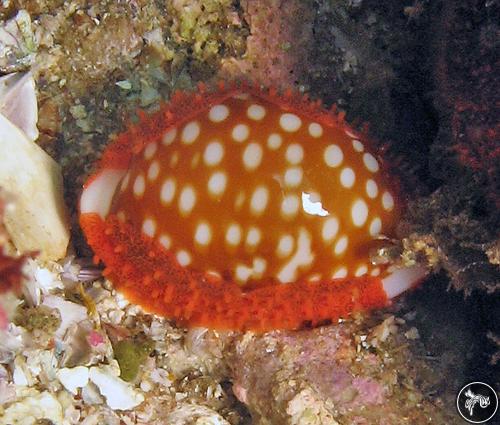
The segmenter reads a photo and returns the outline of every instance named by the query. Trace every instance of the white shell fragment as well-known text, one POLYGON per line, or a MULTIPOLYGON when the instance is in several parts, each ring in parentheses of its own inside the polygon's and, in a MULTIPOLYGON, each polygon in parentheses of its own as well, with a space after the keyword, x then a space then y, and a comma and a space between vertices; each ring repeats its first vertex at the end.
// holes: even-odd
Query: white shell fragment
POLYGON ((87 319, 87 309, 80 305, 63 299, 63 298, 53 295, 49 295, 44 298, 43 305, 60 310, 59 311, 61 316, 61 323, 55 334, 56 337, 61 338, 63 337, 66 331, 71 325, 82 322, 83 320, 87 319))
POLYGON ((41 260, 57 260, 65 256, 69 238, 69 227, 63 197, 63 183, 59 165, 38 146, 33 141, 37 136, 36 122, 37 118, 34 82, 30 74, 19 77, 9 75, 0 81, 0 163, 0 187, 13 194, 13 208, 7 211, 4 218, 5 225, 14 244, 19 251, 39 251, 41 260))
POLYGON ((99 389, 100 393, 106 398, 106 403, 111 409, 122 410, 129 410, 139 405, 144 401, 144 397, 141 392, 137 391, 130 385, 115 375, 111 366, 101 366, 99 367, 92 367, 90 370, 89 378, 99 389))
POLYGON ((73 368, 63 368, 57 371, 56 375, 59 380, 64 387, 70 392, 76 396, 78 389, 84 387, 88 384, 89 378, 89 368, 82 366, 78 366, 73 368))
POLYGON ((18 402, 13 404, 5 409, 4 413, 1 419, 3 424, 33 424, 38 420, 44 419, 52 421, 55 424, 63 424, 64 420, 62 407, 57 398, 47 391, 40 393, 33 389, 26 392, 28 394, 18 402))

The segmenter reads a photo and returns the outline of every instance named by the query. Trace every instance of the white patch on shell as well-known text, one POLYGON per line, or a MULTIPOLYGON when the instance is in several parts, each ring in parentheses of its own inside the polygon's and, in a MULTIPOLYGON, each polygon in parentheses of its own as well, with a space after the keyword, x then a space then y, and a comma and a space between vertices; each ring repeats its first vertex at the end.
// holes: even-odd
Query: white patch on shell
POLYGON ((309 133, 312 137, 317 138, 321 137, 323 133, 323 129, 321 125, 317 123, 311 123, 308 128, 309 132, 309 133))
POLYGON ((185 250, 179 250, 176 255, 176 258, 180 265, 184 267, 190 264, 192 260, 191 257, 191 255, 185 250))
POLYGON ((145 180, 144 176, 141 174, 136 177, 133 187, 133 192, 136 197, 142 197, 144 194, 146 185, 145 184, 145 180))
POLYGON ((267 142, 267 147, 271 150, 275 150, 279 149, 282 144, 282 136, 277 133, 273 133, 268 137, 267 142))
POLYGON ((221 161, 224 155, 224 149, 221 143, 217 141, 213 141, 208 144, 204 152, 204 161, 207 166, 213 166, 218 165, 221 161))
POLYGON ((289 187, 295 187, 299 186, 302 180, 303 175, 303 171, 302 168, 298 167, 292 167, 288 169, 287 169, 284 176, 284 180, 285 184, 289 187))
POLYGON ((160 199, 162 203, 166 204, 170 204, 172 201, 175 195, 176 187, 176 183, 174 179, 173 178, 170 178, 166 179, 161 188, 160 195, 160 199))
POLYGON ((286 158, 287 160, 290 164, 295 165, 299 164, 302 160, 304 155, 304 151, 301 145, 296 143, 289 145, 286 151, 286 158))
POLYGON ((326 164, 328 166, 332 168, 337 167, 342 163, 343 159, 343 153, 340 147, 334 144, 332 144, 325 148, 323 157, 326 164))
POLYGON ((154 220, 150 218, 144 220, 142 227, 142 232, 146 235, 152 238, 155 234, 156 232, 156 224, 154 220))
POLYGON ((282 282, 291 282, 297 280, 297 275, 300 268, 310 265, 314 259, 314 255, 311 249, 311 237, 308 231, 303 228, 300 228, 297 240, 295 252, 287 263, 282 268, 276 277, 282 282))
POLYGON ((160 166, 158 161, 153 161, 150 166, 148 170, 147 176, 148 180, 152 181, 156 180, 159 175, 160 170, 160 166))
POLYGON ((290 113, 283 113, 280 117, 280 118, 279 122, 282 129, 287 132, 295 132, 301 127, 302 123, 301 119, 297 115, 290 113))
POLYGON ((299 198, 295 195, 286 195, 282 201, 281 206, 281 215, 287 218, 290 218, 296 215, 298 212, 300 204, 299 198))
POLYGON ((362 265, 358 267, 355 272, 355 277, 360 277, 366 274, 368 270, 366 265, 362 265))
POLYGON ((157 150, 157 143, 150 143, 145 147, 144 152, 144 157, 147 161, 148 160, 152 159, 155 154, 157 150))
POLYGON ((362 152, 364 151, 364 147, 363 143, 358 140, 354 139, 355 140, 352 140, 353 149, 358 152, 362 152))
POLYGON ((375 199, 378 194, 378 187, 375 181, 371 179, 368 179, 366 183, 366 192, 368 196, 369 197, 373 199, 374 197, 375 199))
POLYGON ((221 105, 216 105, 211 108, 209 112, 209 119, 214 122, 221 122, 225 120, 228 117, 229 113, 229 108, 225 105, 219 104, 221 105))
POLYGON ((338 256, 342 254, 346 251, 348 244, 348 237, 346 236, 342 236, 336 243, 334 249, 334 254, 338 256))
POLYGON ((342 268, 337 269, 332 276, 333 279, 338 279, 345 278, 347 275, 347 269, 344 267, 340 267, 342 268))
POLYGON ((392 210, 394 206, 394 200, 392 196, 389 192, 384 192, 384 194, 382 196, 382 204, 384 209, 388 211, 392 210))
POLYGON ((196 202, 196 193, 193 187, 187 184, 182 190, 179 197, 179 208, 181 215, 185 215, 190 213, 194 207, 196 202))
POLYGON ((269 196, 269 192, 267 188, 263 186, 256 188, 256 189, 252 195, 250 202, 250 208, 253 214, 259 215, 262 214, 265 210, 267 206, 269 196))
POLYGON ((276 253, 278 257, 283 258, 287 257, 293 252, 294 244, 294 239, 291 235, 287 234, 280 237, 277 248, 276 253))
POLYGON ((363 153, 363 161, 367 169, 372 172, 377 172, 379 169, 379 165, 377 160, 376 160, 374 156, 369 153, 365 153, 364 155, 363 153))
POLYGON ((360 227, 364 225, 368 217, 368 207, 365 201, 361 199, 357 199, 353 204, 351 210, 351 216, 353 223, 356 227, 360 227))
POLYGON ((380 234, 382 225, 381 219, 378 217, 377 217, 372 220, 372 221, 369 228, 369 232, 372 237, 375 237, 380 234))
POLYGON ((166 234, 162 234, 159 238, 158 241, 164 248, 168 250, 171 246, 172 244, 172 240, 170 236, 166 234))
POLYGON ((177 130, 176 128, 172 128, 169 130, 163 135, 162 140, 162 144, 166 146, 167 146, 173 143, 177 134, 177 130))
POLYGON ((246 169, 250 171, 255 170, 260 164, 262 160, 263 152, 261 145, 257 143, 249 143, 245 149, 243 155, 243 163, 246 169))
POLYGON ((249 134, 249 129, 248 125, 244 124, 238 124, 233 128, 232 133, 232 138, 237 142, 242 142, 246 140, 248 138, 249 134))
POLYGON ((335 217, 330 217, 324 221, 322 228, 322 237, 325 242, 331 242, 336 236, 338 232, 339 228, 339 222, 337 218, 335 217))
POLYGON ((208 223, 203 222, 197 225, 194 240, 200 245, 205 246, 209 244, 211 240, 212 236, 211 230, 209 225, 208 224, 208 223))
POLYGON ((248 107, 247 111, 247 115, 250 119, 255 120, 261 120, 265 117, 266 111, 264 107, 260 105, 256 104, 253 104, 248 107))
POLYGON ((236 246, 240 243, 242 234, 241 229, 241 228, 238 224, 234 223, 228 227, 228 228, 226 232, 225 239, 228 244, 232 246, 236 246))
POLYGON ((198 137, 200 133, 200 126, 198 122, 197 121, 193 121, 189 123, 183 128, 183 129, 181 138, 183 143, 188 145, 193 143, 198 137))
POLYGON ((212 174, 208 182, 208 189, 211 194, 215 196, 221 196, 224 192, 226 188, 227 182, 227 177, 225 173, 220 171, 212 174))
POLYGON ((340 180, 342 185, 346 188, 352 188, 355 182, 355 174, 354 172, 351 168, 347 167, 342 170, 342 171, 340 175, 340 180))
POLYGON ((260 242, 261 238, 261 234, 260 230, 255 227, 251 227, 248 231, 246 238, 245 244, 250 247, 254 247, 258 245, 260 242))

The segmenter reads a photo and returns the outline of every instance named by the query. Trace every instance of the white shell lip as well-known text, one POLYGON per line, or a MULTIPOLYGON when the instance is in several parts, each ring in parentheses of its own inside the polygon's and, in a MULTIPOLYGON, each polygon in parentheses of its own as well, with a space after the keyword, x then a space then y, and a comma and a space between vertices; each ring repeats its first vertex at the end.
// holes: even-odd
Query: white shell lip
POLYGON ((418 265, 418 266, 399 268, 386 277, 382 279, 382 284, 388 299, 393 299, 409 289, 415 286, 423 280, 429 273, 427 268, 418 265))
POLYGON ((118 185, 126 174, 126 170, 122 169, 106 169, 101 171, 83 191, 80 200, 80 210, 81 214, 92 213, 96 213, 104 220, 109 213, 112 201, 118 185))

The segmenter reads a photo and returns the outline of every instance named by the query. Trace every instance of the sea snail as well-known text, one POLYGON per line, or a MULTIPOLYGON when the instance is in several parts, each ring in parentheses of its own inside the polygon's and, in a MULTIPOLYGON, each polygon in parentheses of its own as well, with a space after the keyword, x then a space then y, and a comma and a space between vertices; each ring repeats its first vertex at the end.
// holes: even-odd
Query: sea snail
POLYGON ((215 90, 201 85, 195 93, 177 93, 153 115, 142 114, 140 121, 116 137, 105 151, 97 170, 85 185, 80 203, 80 223, 97 260, 105 264, 104 274, 132 301, 151 311, 176 320, 185 325, 244 330, 292 329, 330 322, 355 311, 383 307, 392 299, 422 280, 427 271, 418 265, 410 268, 370 264, 370 243, 380 235, 392 236, 401 210, 400 202, 381 163, 369 150, 367 138, 349 127, 337 113, 325 110, 302 96, 257 88, 245 84, 221 85, 215 90))

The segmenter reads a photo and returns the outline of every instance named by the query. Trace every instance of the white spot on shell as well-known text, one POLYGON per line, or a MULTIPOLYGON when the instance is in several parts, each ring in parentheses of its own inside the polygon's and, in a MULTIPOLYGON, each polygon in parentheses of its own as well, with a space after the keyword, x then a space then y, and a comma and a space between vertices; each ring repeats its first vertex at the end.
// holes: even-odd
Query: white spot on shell
POLYGON ((133 187, 133 192, 136 197, 141 197, 144 195, 145 189, 145 180, 144 176, 141 174, 136 177, 133 187))
POLYGON ((185 144, 192 144, 198 137, 200 133, 200 126, 198 122, 196 121, 192 121, 185 126, 182 132, 182 142, 185 144))
POLYGON ((228 227, 225 238, 227 243, 232 246, 236 246, 240 243, 241 239, 241 227, 237 224, 233 223, 228 227))
POLYGON ((195 233, 195 241, 199 244, 203 246, 205 246, 209 244, 211 240, 212 236, 212 235, 210 227, 207 223, 203 222, 197 226, 195 233))
POLYGON ((181 214, 189 214, 193 209, 196 202, 196 192, 192 186, 188 185, 183 188, 180 194, 179 199, 179 209, 181 214))
POLYGON ((289 187, 295 187, 299 186, 302 180, 303 175, 303 171, 302 168, 298 167, 292 167, 288 169, 287 169, 285 173, 284 178, 285 184, 289 187))
POLYGON ((358 152, 362 152, 364 151, 364 147, 363 143, 358 140, 354 139, 355 140, 352 140, 353 149, 358 152))
POLYGON ((303 228, 300 228, 296 244, 296 250, 287 263, 282 267, 277 276, 278 280, 282 282, 291 282, 296 280, 298 271, 302 267, 310 265, 314 259, 314 255, 311 249, 311 237, 308 231, 303 228))
POLYGON ((332 144, 333 145, 330 145, 325 149, 323 157, 325 162, 327 166, 332 167, 332 168, 337 167, 342 163, 343 159, 343 153, 340 147, 336 145, 332 144))
POLYGON ((256 188, 256 189, 252 195, 250 202, 250 206, 251 210, 254 214, 259 215, 263 213, 267 206, 269 196, 269 192, 267 188, 263 186, 256 188))
POLYGON ((257 168, 260 164, 262 160, 263 152, 261 145, 257 143, 249 143, 245 149, 243 155, 243 162, 246 169, 251 171, 257 168))
POLYGON ((336 236, 338 232, 339 228, 339 222, 337 218, 336 217, 332 217, 325 220, 322 227, 322 237, 325 242, 329 242, 333 240, 336 236))
POLYGON ((384 209, 388 211, 392 210, 394 206, 394 200, 392 196, 389 192, 384 192, 384 194, 382 196, 382 204, 384 209))
POLYGON ((245 265, 241 264, 240 264, 238 265, 237 265, 235 270, 236 278, 238 281, 242 282, 246 282, 252 275, 253 269, 245 265))
POLYGON ((344 253, 346 251, 348 244, 348 237, 346 236, 342 236, 336 243, 334 248, 334 252, 336 255, 340 255, 344 253))
POLYGON ((204 161, 206 165, 210 166, 214 166, 219 164, 223 157, 224 153, 224 149, 221 143, 217 141, 215 141, 208 144, 204 152, 204 161))
POLYGON ((302 123, 301 119, 296 115, 291 113, 283 113, 280 117, 280 118, 279 122, 282 129, 287 132, 293 132, 297 131, 300 127, 302 123))
POLYGON ((161 202, 167 204, 171 203, 175 195, 176 187, 176 183, 174 179, 170 178, 166 179, 161 188, 160 195, 161 202))
POLYGON ((210 176, 208 183, 208 189, 210 193, 216 196, 219 196, 223 194, 226 188, 227 182, 227 175, 223 172, 215 172, 210 176))
POLYGON ((351 168, 347 167, 342 170, 342 171, 340 175, 340 180, 342 185, 346 188, 350 188, 354 185, 355 181, 355 174, 354 172, 351 168))
POLYGON ((380 268, 377 267, 373 269, 370 273, 371 276, 378 276, 380 273, 380 268))
POLYGON ((147 161, 148 160, 152 159, 155 154, 157 150, 157 143, 150 143, 145 147, 144 152, 144 157, 147 161))
POLYGON ((272 133, 268 138, 267 140, 267 144, 268 148, 272 150, 278 150, 282 143, 282 136, 276 133, 272 133))
POLYGON ((260 276, 265 272, 267 266, 267 262, 264 258, 258 257, 256 257, 253 262, 253 270, 255 274, 255 275, 260 276))
POLYGON ((286 158, 289 163, 294 165, 298 164, 302 161, 304 154, 304 152, 302 146, 298 144, 294 143, 289 146, 286 151, 286 158))
POLYGON ((264 107, 260 105, 256 104, 253 104, 248 107, 247 111, 247 115, 250 119, 255 120, 259 120, 263 119, 266 113, 266 111, 264 107))
POLYGON ((221 105, 216 105, 211 108, 209 112, 209 119, 214 122, 220 122, 224 120, 228 117, 229 113, 229 108, 225 105, 219 104, 221 105))
POLYGON ((154 220, 150 218, 144 220, 142 227, 142 232, 146 235, 152 238, 155 235, 156 231, 156 224, 154 220))
POLYGON ((381 219, 378 217, 377 217, 373 219, 370 225, 369 231, 370 235, 374 237, 380 234, 382 225, 381 219))
POLYGON ((368 196, 369 197, 373 199, 374 197, 375 199, 378 194, 378 187, 375 181, 371 179, 368 179, 366 183, 366 192, 368 196))
POLYGON ((368 207, 365 201, 361 199, 357 199, 353 204, 351 210, 351 216, 353 223, 356 227, 360 227, 364 225, 367 219, 368 215, 368 207))
POLYGON ((153 161, 150 166, 147 174, 148 180, 153 181, 158 177, 160 170, 160 166, 158 161, 153 161))
POLYGON ((186 266, 190 264, 192 260, 191 257, 191 255, 185 250, 179 250, 176 255, 177 260, 181 266, 186 266))
POLYGON ((332 276, 333 279, 337 279, 344 278, 347 276, 347 269, 344 267, 340 267, 342 268, 337 269, 332 276))
POLYGON ((379 169, 379 165, 377 160, 376 160, 374 156, 369 153, 365 153, 364 155, 363 153, 363 161, 367 169, 372 172, 377 172, 379 169))
POLYGON ((299 198, 295 195, 286 195, 282 201, 281 206, 281 214, 287 218, 290 218, 296 215, 298 212, 300 204, 299 198))
POLYGON ((168 250, 171 247, 172 243, 171 237, 165 234, 163 234, 159 237, 158 241, 164 248, 168 250))
POLYGON ((237 142, 241 142, 245 141, 248 138, 249 134, 249 127, 245 124, 238 124, 233 128, 232 133, 232 138, 237 142))
POLYGON ((175 128, 173 128, 169 130, 163 135, 162 142, 163 145, 167 146, 173 143, 177 134, 177 129, 175 128))
POLYGON ((254 227, 251 227, 248 231, 246 238, 246 245, 253 247, 257 246, 260 242, 261 238, 261 234, 260 230, 254 227))
POLYGON ((277 253, 278 257, 283 258, 288 256, 292 253, 294 246, 294 239, 291 235, 287 234, 288 235, 283 235, 280 239, 278 243, 277 249, 277 253))
POLYGON ((362 265, 358 267, 355 272, 355 276, 358 277, 362 276, 366 274, 368 270, 366 265, 362 265))
POLYGON ((323 129, 321 125, 317 123, 311 123, 308 128, 309 132, 309 133, 312 137, 317 138, 321 137, 323 133, 323 129))

